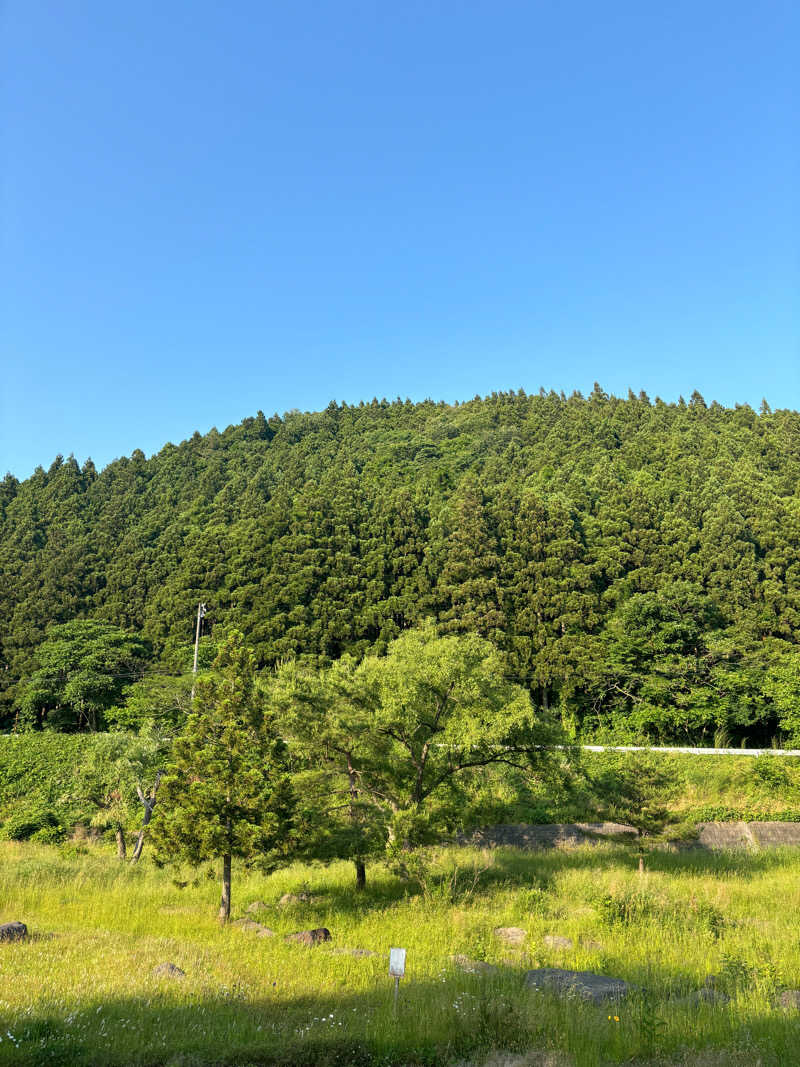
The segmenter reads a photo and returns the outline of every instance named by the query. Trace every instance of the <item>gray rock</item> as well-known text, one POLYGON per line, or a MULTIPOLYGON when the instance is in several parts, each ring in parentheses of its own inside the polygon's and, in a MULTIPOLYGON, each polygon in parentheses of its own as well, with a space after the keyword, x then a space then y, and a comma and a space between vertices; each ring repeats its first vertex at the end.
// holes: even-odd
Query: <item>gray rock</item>
POLYGON ((18 921, 14 921, 3 924, 0 924, 0 942, 5 941, 10 941, 25 940, 28 935, 28 930, 26 924, 18 921))
POLYGON ((546 947, 553 949, 568 950, 573 948, 573 941, 571 938, 559 935, 544 935, 543 942, 546 947))
POLYGON ((513 927, 499 927, 494 929, 494 934, 507 944, 514 946, 521 946, 527 938, 527 933, 523 928, 513 927))
POLYGON ((599 1004, 605 1001, 620 999, 628 995, 632 988, 623 980, 593 973, 553 968, 542 968, 526 972, 525 987, 540 991, 551 991, 574 995, 582 999, 599 1004))
POLYGON ((301 931, 287 935, 284 940, 288 942, 292 942, 311 947, 324 942, 331 940, 331 936, 330 931, 326 928, 318 928, 311 930, 301 931))
POLYGON ((301 903, 313 903, 313 898, 308 892, 302 892, 299 894, 285 893, 278 902, 279 906, 283 907, 295 905, 301 903))
POLYGON ((256 932, 262 928, 263 925, 254 920, 246 918, 241 918, 232 922, 231 925, 243 930, 256 932))
POLYGON ((497 967, 486 962, 473 960, 462 954, 456 954, 449 957, 450 961, 463 972, 473 974, 488 975, 497 973, 498 969, 497 967))
POLYGON ((245 918, 241 918, 233 922, 232 925, 246 932, 253 933, 260 937, 268 937, 275 936, 273 931, 267 927, 253 920, 245 918))
POLYGON ((268 910, 268 905, 264 902, 260 900, 256 900, 249 905, 245 910, 249 913, 256 913, 260 911, 268 910))
POLYGON ((784 991, 779 995, 777 1003, 780 1007, 786 1010, 800 1011, 800 989, 789 989, 784 991))
POLYGON ((564 847, 596 843, 608 838, 617 839, 622 835, 635 836, 636 831, 628 825, 610 822, 593 823, 529 825, 525 824, 495 826, 460 835, 456 843, 492 848, 499 847, 512 847, 526 850, 543 848, 564 847))
POLYGON ((181 978, 185 977, 185 972, 174 964, 170 962, 164 962, 154 968, 152 973, 156 977, 177 978, 181 978))
POLYGON ((731 998, 724 992, 715 988, 706 986, 683 997, 676 998, 670 1001, 672 1004, 689 1007, 699 1007, 704 1004, 717 1005, 724 1005, 729 1003, 731 998))

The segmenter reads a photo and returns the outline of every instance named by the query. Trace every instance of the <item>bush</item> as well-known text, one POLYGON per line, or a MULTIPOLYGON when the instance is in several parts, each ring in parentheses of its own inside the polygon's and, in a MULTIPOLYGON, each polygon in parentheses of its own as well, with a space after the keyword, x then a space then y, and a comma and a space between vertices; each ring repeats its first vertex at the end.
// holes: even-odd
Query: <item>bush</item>
POLYGON ((50 841, 57 840, 59 836, 63 836, 63 830, 59 827, 57 818, 50 808, 41 805, 31 807, 12 813, 6 820, 2 829, 2 837, 6 840, 22 841, 32 839, 50 841), (41 837, 42 834, 47 835, 56 832, 57 837, 47 836, 41 837))
POLYGON ((615 893, 610 893, 600 896, 594 903, 601 920, 608 925, 626 925, 646 919, 657 910, 654 899, 648 894, 640 891, 623 890, 615 893))

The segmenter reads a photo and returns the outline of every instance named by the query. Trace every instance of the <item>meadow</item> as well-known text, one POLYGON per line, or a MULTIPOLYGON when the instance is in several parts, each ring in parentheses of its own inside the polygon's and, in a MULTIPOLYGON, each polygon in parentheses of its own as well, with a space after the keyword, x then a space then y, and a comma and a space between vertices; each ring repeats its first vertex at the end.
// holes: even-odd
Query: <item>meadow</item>
POLYGON ((295 866, 268 876, 237 870, 234 875, 234 916, 249 916, 276 932, 273 938, 216 922, 217 873, 120 864, 104 845, 47 845, 7 842, 0 844, 0 922, 21 919, 30 927, 27 942, 0 944, 0 1064, 122 1065, 299 1064, 536 1064, 560 1067, 618 1063, 776 1065, 800 1063, 800 1018, 778 1003, 781 990, 800 988, 800 852, 789 849, 758 853, 657 852, 642 879, 626 846, 614 844, 544 852, 439 850, 415 883, 374 866, 366 892, 354 894, 352 865, 295 866), (586 969, 626 979, 637 991, 619 1003, 598 1006, 524 989, 524 971, 540 965, 586 969), (396 1014, 387 951, 397 945, 409 951, 396 1014), (283 934, 319 926, 330 928, 332 941, 312 948, 284 942, 283 934), (489 975, 463 973, 452 956, 495 964, 489 975), (524 944, 509 946, 493 932, 504 925, 524 928, 524 944), (156 977, 153 969, 167 961, 183 969, 185 977, 156 977), (572 940, 571 948, 547 947, 548 934, 572 940), (697 997, 711 975, 716 1001, 697 997), (280 906, 285 893, 311 897, 280 906), (353 956, 346 949, 370 950, 375 955, 353 956), (246 910, 256 900, 264 905, 256 914, 246 910))

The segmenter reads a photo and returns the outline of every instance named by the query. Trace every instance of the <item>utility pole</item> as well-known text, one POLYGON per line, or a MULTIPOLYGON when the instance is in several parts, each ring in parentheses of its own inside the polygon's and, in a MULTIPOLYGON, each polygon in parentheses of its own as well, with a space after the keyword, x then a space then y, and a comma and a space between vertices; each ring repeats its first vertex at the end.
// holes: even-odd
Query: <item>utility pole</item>
MULTIPOLYGON (((203 601, 198 604, 196 627, 196 632, 194 649, 193 670, 193 680, 197 673, 199 643, 201 631, 202 621, 207 612, 206 605, 203 601)), ((193 701, 195 693, 194 679, 191 694, 191 700, 193 701)))

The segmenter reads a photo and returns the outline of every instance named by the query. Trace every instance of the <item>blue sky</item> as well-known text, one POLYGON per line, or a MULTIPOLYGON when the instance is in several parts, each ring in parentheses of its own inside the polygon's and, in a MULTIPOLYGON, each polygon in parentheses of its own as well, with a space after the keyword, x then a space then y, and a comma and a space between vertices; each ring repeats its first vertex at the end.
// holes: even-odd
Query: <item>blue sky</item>
POLYGON ((506 388, 589 390, 596 379, 610 392, 645 389, 670 401, 697 388, 709 400, 800 408, 800 7, 793 2, 483 2, 192 2, 75 3, 5 0, 1 30, 0 467, 22 477, 60 452, 101 465, 140 446, 145 452, 253 414, 385 396, 455 400, 506 388))

